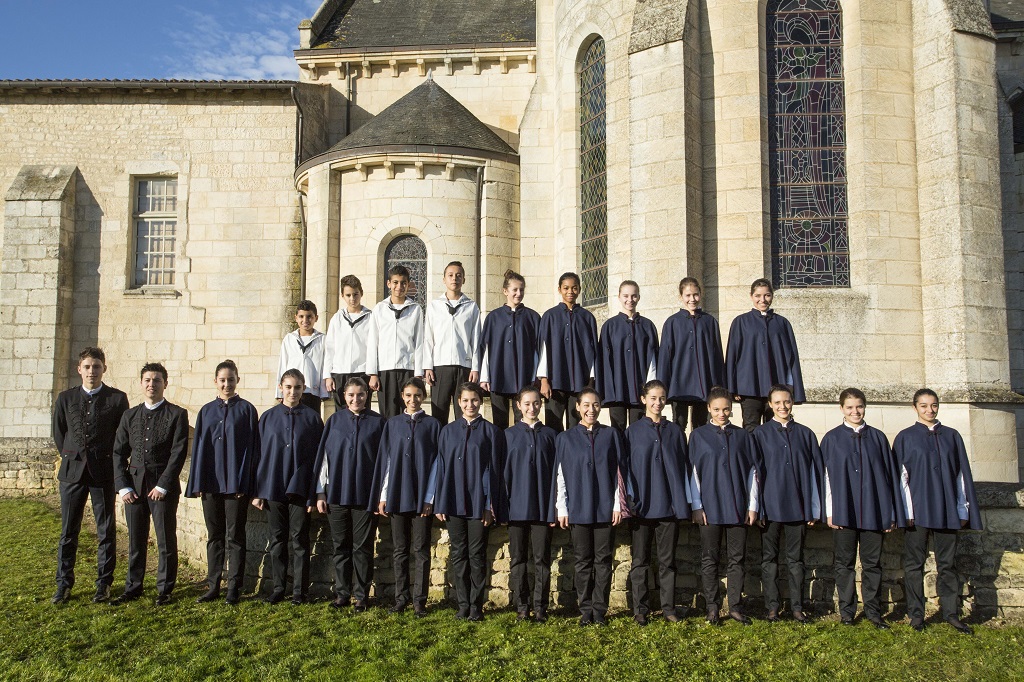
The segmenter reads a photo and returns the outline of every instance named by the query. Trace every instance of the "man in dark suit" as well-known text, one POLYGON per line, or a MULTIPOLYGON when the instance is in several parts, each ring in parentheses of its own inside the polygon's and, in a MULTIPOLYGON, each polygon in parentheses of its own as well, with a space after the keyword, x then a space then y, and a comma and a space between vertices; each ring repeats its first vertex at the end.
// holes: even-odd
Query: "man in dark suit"
POLYGON ((106 369, 104 352, 99 348, 87 347, 80 353, 77 369, 83 384, 60 393, 57 398, 52 423, 54 440, 61 457, 58 475, 61 502, 62 528, 58 550, 57 589, 51 601, 56 605, 67 601, 75 581, 74 568, 86 500, 91 497, 98 538, 98 575, 93 602, 102 602, 108 599, 115 563, 115 530, 112 449, 116 430, 122 415, 129 407, 126 393, 103 384, 102 378, 106 369))
POLYGON ((156 534, 159 553, 157 579, 157 605, 169 604, 176 581, 178 562, 176 534, 176 514, 181 492, 179 477, 188 452, 188 416, 186 410, 165 400, 163 396, 167 383, 167 371, 161 363, 148 363, 142 367, 140 375, 144 402, 124 413, 117 430, 114 448, 116 487, 124 503, 124 511, 129 533, 129 562, 125 590, 113 603, 122 604, 137 599, 142 595, 151 517, 156 534))

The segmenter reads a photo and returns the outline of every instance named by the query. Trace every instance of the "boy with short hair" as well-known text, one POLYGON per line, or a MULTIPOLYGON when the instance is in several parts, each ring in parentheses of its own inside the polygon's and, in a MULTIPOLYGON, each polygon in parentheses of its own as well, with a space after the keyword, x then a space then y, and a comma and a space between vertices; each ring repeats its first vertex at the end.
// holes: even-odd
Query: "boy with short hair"
POLYGON ((113 447, 116 430, 122 416, 129 406, 126 393, 103 384, 102 378, 106 369, 104 352, 99 348, 87 347, 80 352, 77 370, 82 379, 82 385, 59 393, 55 405, 52 426, 53 438, 62 459, 57 477, 59 482, 62 526, 58 550, 57 589, 51 601, 55 604, 67 602, 75 580, 74 572, 80 531, 87 497, 91 498, 99 543, 97 559, 98 574, 93 602, 102 602, 108 599, 116 560, 115 541, 113 447))
POLYGON ((158 595, 155 602, 157 606, 169 604, 177 576, 178 562, 176 527, 176 514, 181 493, 180 476, 187 454, 188 442, 188 415, 185 409, 169 402, 163 397, 169 379, 166 368, 161 363, 146 363, 140 371, 140 380, 144 401, 124 414, 118 427, 114 448, 116 487, 124 503, 124 512, 129 534, 129 564, 124 592, 113 603, 121 604, 138 599, 142 595, 151 517, 156 534, 159 553, 157 577, 158 595))
POLYGON ((403 412, 402 387, 410 378, 424 376, 423 359, 424 320, 422 311, 416 302, 407 297, 411 278, 408 268, 398 264, 388 271, 388 287, 390 295, 374 307, 367 336, 367 347, 366 372, 369 376, 368 384, 371 390, 379 391, 378 402, 380 414, 387 419, 403 412))
MULTIPOLYGON (((325 363, 325 387, 333 396, 337 410, 341 410, 346 406, 343 394, 344 387, 350 378, 357 377, 368 383, 369 378, 365 371, 366 365, 368 333, 372 311, 361 303, 364 291, 361 282, 354 274, 341 277, 340 284, 341 297, 344 304, 331 319, 326 336, 325 363)), ((367 402, 372 398, 372 391, 367 402)))
POLYGON ((480 359, 480 310, 478 304, 463 293, 462 289, 465 279, 465 271, 460 261, 452 261, 446 267, 444 272, 445 294, 429 302, 426 315, 424 350, 424 366, 426 382, 431 386, 431 415, 443 424, 447 424, 453 405, 456 420, 462 416, 456 389, 465 382, 475 382, 479 379, 480 359))
MULTIPOLYGON (((281 377, 288 369, 296 369, 301 372, 306 381, 306 386, 301 402, 320 414, 322 400, 329 396, 325 389, 324 375, 326 339, 325 335, 314 328, 318 318, 316 305, 312 301, 304 300, 298 304, 295 319, 298 328, 286 335, 282 342, 277 377, 281 377)), ((282 392, 278 387, 277 400, 282 400, 282 392)))

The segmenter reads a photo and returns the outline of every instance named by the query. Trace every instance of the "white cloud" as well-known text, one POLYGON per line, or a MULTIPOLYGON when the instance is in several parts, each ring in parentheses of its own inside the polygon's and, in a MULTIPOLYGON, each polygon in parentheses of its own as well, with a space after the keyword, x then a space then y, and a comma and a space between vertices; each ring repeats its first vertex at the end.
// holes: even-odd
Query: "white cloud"
MULTIPOLYGON (((257 3, 241 10, 239 3, 226 3, 233 14, 215 14, 181 7, 182 25, 168 28, 168 34, 179 53, 167 58, 168 78, 198 80, 293 80, 298 78, 298 69, 291 52, 298 47, 298 23, 303 19, 311 17, 321 3, 317 0, 304 0, 304 2, 286 5, 257 3)), ((219 3, 211 3, 210 8, 217 8, 219 3)))

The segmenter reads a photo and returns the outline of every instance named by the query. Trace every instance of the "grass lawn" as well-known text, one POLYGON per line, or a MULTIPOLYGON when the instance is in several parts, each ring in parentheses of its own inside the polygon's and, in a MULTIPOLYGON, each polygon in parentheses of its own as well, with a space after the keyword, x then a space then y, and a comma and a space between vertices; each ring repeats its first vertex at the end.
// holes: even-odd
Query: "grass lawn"
MULTIPOLYGON (((606 628, 580 628, 570 614, 557 614, 547 624, 517 623, 513 612, 491 612, 482 624, 455 621, 452 609, 439 605, 420 621, 409 613, 394 617, 377 607, 364 614, 336 613, 323 602, 297 607, 285 603, 272 607, 250 599, 237 606, 194 604, 200 574, 184 565, 174 604, 161 608, 153 607, 154 581, 148 576, 146 598, 120 608, 90 603, 95 567, 95 537, 84 533, 74 598, 59 608, 50 604, 60 519, 52 507, 39 500, 0 500, 0 601, 6 613, 0 631, 0 679, 103 679, 146 680, 219 677, 240 679, 481 680, 770 679, 892 679, 897 680, 1024 679, 1024 627, 980 625, 974 638, 959 635, 946 625, 933 625, 920 635, 901 622, 889 632, 878 632, 865 622, 848 629, 829 619, 806 627, 789 622, 770 626, 762 620, 747 628, 733 622, 713 629, 694 616, 677 625, 655 620, 645 629, 638 628, 626 614, 618 614, 606 628)), ((121 593, 126 561, 121 555, 113 593, 121 593)), ((126 551, 127 541, 119 536, 119 550, 126 551)))

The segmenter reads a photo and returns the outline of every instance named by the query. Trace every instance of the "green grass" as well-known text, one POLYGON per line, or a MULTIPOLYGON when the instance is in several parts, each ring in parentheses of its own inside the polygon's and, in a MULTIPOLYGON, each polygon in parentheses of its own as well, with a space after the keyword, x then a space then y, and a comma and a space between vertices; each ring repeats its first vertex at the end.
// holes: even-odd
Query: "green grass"
MULTIPOLYGON (((58 608, 50 605, 60 520, 52 507, 41 501, 0 501, 0 601, 5 615, 0 628, 0 679, 158 680, 220 677, 240 679, 487 680, 762 679, 907 680, 1024 679, 1024 628, 980 626, 975 637, 960 636, 944 625, 934 625, 921 635, 898 623, 891 632, 878 632, 865 623, 847 629, 828 619, 803 628, 791 622, 771 626, 761 621, 748 628, 732 623, 712 629, 695 617, 675 625, 656 620, 642 630, 622 613, 605 629, 581 629, 567 613, 543 625, 516 623, 512 612, 491 612, 480 625, 456 621, 450 608, 438 606, 422 621, 407 614, 392 617, 379 607, 359 616, 336 613, 323 602, 296 608, 286 603, 273 607, 251 600, 233 608, 221 604, 194 604, 199 574, 185 567, 173 605, 159 609, 152 605, 153 581, 148 577, 146 599, 121 607, 90 604, 92 573, 95 569, 95 539, 84 534, 74 600, 58 608)), ((120 558, 115 595, 123 584, 124 560, 120 558)))

